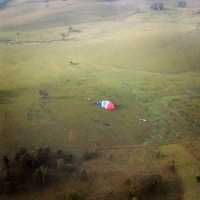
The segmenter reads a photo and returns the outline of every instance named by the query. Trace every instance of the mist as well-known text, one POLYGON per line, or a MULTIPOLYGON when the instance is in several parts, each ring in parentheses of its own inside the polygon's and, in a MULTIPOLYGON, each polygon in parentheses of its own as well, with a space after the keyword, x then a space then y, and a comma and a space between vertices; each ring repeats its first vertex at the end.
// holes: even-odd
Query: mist
POLYGON ((151 200, 200 200, 200 165, 199 158, 200 136, 200 98, 199 94, 200 88, 200 0, 0 0, 0 200, 9 200, 151 200))

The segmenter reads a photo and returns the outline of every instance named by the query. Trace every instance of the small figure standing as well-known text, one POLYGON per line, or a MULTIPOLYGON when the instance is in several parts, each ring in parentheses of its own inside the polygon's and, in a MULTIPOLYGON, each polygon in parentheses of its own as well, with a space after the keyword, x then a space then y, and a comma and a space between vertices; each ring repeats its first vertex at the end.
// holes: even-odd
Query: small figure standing
POLYGON ((47 90, 39 90, 39 93, 40 97, 45 98, 47 98, 49 95, 47 90))

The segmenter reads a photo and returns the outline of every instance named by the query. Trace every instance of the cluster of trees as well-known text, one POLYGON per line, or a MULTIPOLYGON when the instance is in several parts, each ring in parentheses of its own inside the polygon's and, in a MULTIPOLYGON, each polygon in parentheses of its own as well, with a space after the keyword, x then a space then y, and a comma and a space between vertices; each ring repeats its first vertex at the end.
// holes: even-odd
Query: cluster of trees
MULTIPOLYGON (((155 2, 151 4, 150 7, 153 11, 154 10, 160 11, 165 9, 164 3, 162 2, 155 2)), ((177 1, 177 7, 182 8, 188 7, 187 6, 187 5, 186 1, 182 0, 178 0, 180 1, 177 1)))
POLYGON ((15 154, 14 158, 9 158, 8 156, 4 155, 1 160, 0 171, 0 194, 5 193, 14 193, 20 191, 32 190, 34 188, 40 188, 41 186, 45 186, 60 180, 64 177, 70 176, 74 174, 78 174, 80 166, 78 164, 75 158, 75 155, 68 153, 64 153, 61 149, 56 152, 52 152, 48 146, 43 146, 45 147, 39 148, 34 151, 29 151, 25 148, 20 148, 15 154))

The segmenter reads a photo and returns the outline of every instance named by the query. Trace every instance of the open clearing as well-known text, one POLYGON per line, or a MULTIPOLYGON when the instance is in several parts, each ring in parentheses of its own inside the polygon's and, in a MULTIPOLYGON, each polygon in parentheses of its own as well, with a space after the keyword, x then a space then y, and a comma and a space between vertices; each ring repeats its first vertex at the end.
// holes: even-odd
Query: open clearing
MULTIPOLYGON (((116 183, 133 174, 123 173, 135 167, 135 173, 144 173, 140 170, 148 171, 145 167, 152 161, 152 170, 157 170, 164 174, 162 166, 174 159, 177 164, 178 175, 181 179, 184 191, 182 198, 186 200, 199 200, 199 186, 195 178, 199 174, 200 158, 197 153, 199 149, 200 111, 200 66, 200 31, 199 26, 200 14, 189 9, 182 10, 167 10, 160 12, 140 12, 118 19, 109 18, 105 20, 99 19, 67 25, 57 24, 51 27, 47 19, 43 28, 34 29, 36 18, 32 25, 28 27, 29 19, 26 24, 19 16, 15 19, 17 23, 23 23, 15 29, 10 28, 14 20, 2 23, 2 32, 0 32, 0 154, 12 155, 18 147, 23 146, 31 149, 46 144, 56 149, 82 149, 97 145, 102 154, 99 159, 86 163, 86 167, 97 174, 96 182, 93 186, 92 191, 102 187, 102 180, 98 177, 104 177, 104 187, 116 183), (115 112, 107 112, 96 107, 95 101, 104 98, 110 99, 118 105, 115 112), (160 151, 165 156, 159 160, 154 156, 160 151), (106 180, 107 172, 112 173, 110 181, 106 180), (46 97, 41 95, 41 91, 48 93, 46 97), (98 166, 104 167, 105 171, 101 171, 98 166), (110 153, 114 156, 113 160, 109 158, 110 153), (129 145, 133 147, 128 150, 129 145)), ((55 199, 54 191, 49 190, 52 197, 49 197, 47 192, 35 194, 35 199, 55 199)), ((62 193, 67 193, 66 188, 67 183, 52 189, 62 193)), ((18 199, 31 199, 30 195, 19 195, 18 199)), ((15 5, 11 4, 9 9, 12 14, 15 5)), ((100 200, 106 197, 100 195, 100 200)))
POLYGON ((199 73, 199 62, 200 44, 199 31, 196 27, 200 16, 193 16, 190 21, 185 13, 165 12, 161 14, 149 13, 135 15, 116 22, 111 21, 103 22, 87 23, 76 26, 70 32, 68 27, 62 27, 33 31, 21 31, 16 41, 16 32, 1 32, 1 38, 8 38, 14 42, 1 43, 0 56, 1 61, 0 98, 1 119, 2 123, 1 132, 1 148, 8 148, 12 145, 36 145, 45 143, 62 146, 71 145, 81 145, 98 143, 102 145, 125 144, 135 144, 164 143, 172 141, 178 136, 199 133, 199 89, 200 84, 199 73), (95 101, 104 98, 109 98, 119 105, 115 112, 105 112, 95 106, 95 101), (49 95, 47 99, 41 98, 38 90, 47 90, 49 95), (4 141, 5 135, 9 136, 7 142, 4 141), (64 32, 66 36, 63 41, 62 35, 64 32), (73 140, 68 138, 73 134, 73 140), (146 122, 140 120, 146 118, 146 122))

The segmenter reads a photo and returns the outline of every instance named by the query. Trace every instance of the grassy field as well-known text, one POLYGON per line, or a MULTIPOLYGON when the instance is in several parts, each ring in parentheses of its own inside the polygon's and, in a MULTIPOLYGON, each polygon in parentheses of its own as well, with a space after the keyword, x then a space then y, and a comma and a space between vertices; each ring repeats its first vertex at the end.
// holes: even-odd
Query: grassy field
MULTIPOLYGON (((5 200, 12 199, 27 200, 31 199, 44 200, 66 199, 72 191, 80 190, 89 194, 88 199, 106 199, 111 191, 119 200, 124 188, 124 181, 133 176, 141 177, 145 174, 158 173, 169 182, 170 189, 163 199, 175 200, 179 199, 192 200, 200 199, 199 184, 196 180, 196 176, 199 176, 199 159, 200 97, 199 59, 200 51, 200 34, 199 25, 200 15, 189 10, 166 10, 162 12, 146 12, 115 20, 102 20, 97 22, 83 23, 69 27, 67 26, 52 27, 34 30, 34 29, 6 31, 0 32, 0 155, 5 154, 12 155, 18 147, 23 146, 32 149, 41 145, 49 145, 52 149, 89 148, 97 144, 100 152, 100 158, 84 162, 82 168, 88 170, 92 181, 82 183, 78 178, 69 179, 40 191, 12 196, 5 196, 5 200), (116 103, 117 109, 112 112, 107 112, 96 107, 95 102, 100 99, 109 99, 116 103), (48 98, 41 98, 40 89, 48 92, 48 98), (175 173, 169 171, 173 160, 175 164, 175 173), (175 198, 179 192, 181 197, 175 198)), ((161 199, 158 194, 157 198, 151 197, 149 199, 161 199)))
POLYGON ((13 39, 14 43, 0 43, 0 125, 0 135, 1 149, 9 151, 19 145, 34 146, 41 144, 48 144, 52 146, 59 146, 64 148, 70 145, 79 146, 97 143, 104 146, 117 144, 142 144, 171 142, 179 136, 199 134, 199 111, 200 106, 199 95, 200 87, 199 70, 200 38, 197 26, 199 16, 186 13, 178 13, 174 11, 166 11, 161 14, 153 13, 138 14, 117 22, 109 21, 83 24, 72 27, 77 31, 71 31, 66 40, 62 41, 61 33, 68 33, 68 27, 61 27, 32 31, 21 31, 15 44, 16 32, 2 32, 0 36, 2 40, 6 38, 13 39), (119 106, 115 112, 107 112, 96 107, 94 101, 105 98, 112 100, 119 106), (50 96, 46 99, 40 98, 39 90, 47 90, 50 96), (145 123, 140 119, 146 119, 145 123))

